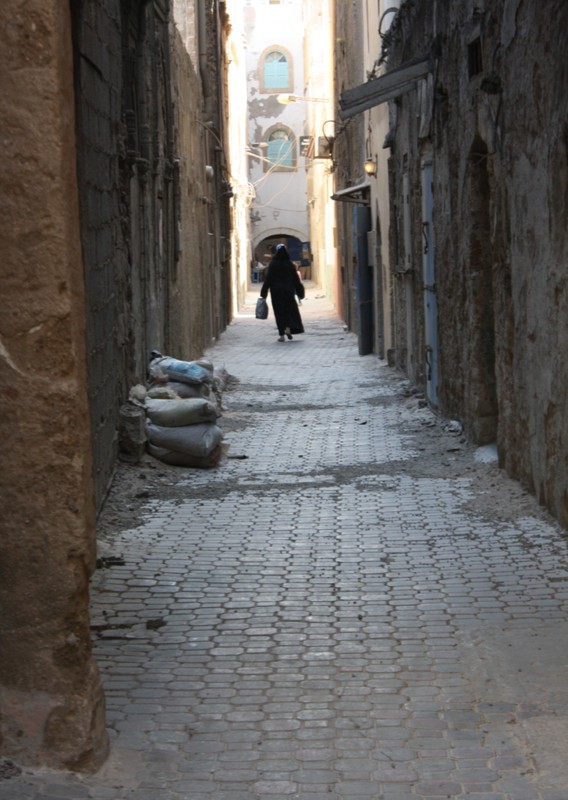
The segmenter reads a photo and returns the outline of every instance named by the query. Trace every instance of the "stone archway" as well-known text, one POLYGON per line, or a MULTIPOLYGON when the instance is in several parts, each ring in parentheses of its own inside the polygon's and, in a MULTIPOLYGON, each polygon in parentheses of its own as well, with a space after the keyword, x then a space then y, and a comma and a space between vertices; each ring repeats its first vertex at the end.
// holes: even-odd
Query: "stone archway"
MULTIPOLYGON (((280 229, 272 229, 256 237, 253 243, 253 260, 255 267, 258 261, 266 266, 272 255, 271 248, 279 243, 284 243, 289 251, 292 260, 297 263, 301 270, 304 279, 310 279, 311 275, 310 271, 311 259, 305 257, 305 250, 304 245, 308 244, 305 235, 303 236, 301 231, 284 231, 280 229)), ((253 282, 257 281, 259 277, 253 271, 253 282)))

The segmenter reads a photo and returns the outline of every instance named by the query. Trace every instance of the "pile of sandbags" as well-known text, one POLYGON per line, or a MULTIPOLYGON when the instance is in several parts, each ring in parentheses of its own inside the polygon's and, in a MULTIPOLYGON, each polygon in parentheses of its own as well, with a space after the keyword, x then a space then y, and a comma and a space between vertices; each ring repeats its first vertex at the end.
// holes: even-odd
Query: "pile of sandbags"
POLYGON ((209 397, 212 392, 212 388, 215 378, 215 372, 212 362, 206 359, 188 362, 161 355, 156 353, 149 365, 150 392, 170 393, 172 397, 182 397, 186 398, 199 397, 209 397))
POLYGON ((145 394, 144 401, 146 416, 146 435, 150 454, 167 464, 190 467, 207 468, 217 466, 222 454, 222 432, 217 423, 220 412, 220 395, 215 389, 215 373, 212 363, 207 361, 187 362, 156 354, 149 366, 150 387, 145 394))

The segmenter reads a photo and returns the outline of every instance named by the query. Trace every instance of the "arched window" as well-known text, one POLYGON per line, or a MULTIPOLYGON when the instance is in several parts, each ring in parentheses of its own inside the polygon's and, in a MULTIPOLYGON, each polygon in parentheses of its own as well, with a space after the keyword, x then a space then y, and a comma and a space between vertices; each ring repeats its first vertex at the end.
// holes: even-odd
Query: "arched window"
POLYGON ((260 58, 259 65, 260 91, 268 93, 272 92, 293 91, 292 61, 290 53, 284 48, 277 46, 271 46, 264 51, 260 58))
POLYGON ((296 168, 296 141, 291 131, 285 127, 277 126, 268 132, 266 141, 267 145, 266 155, 267 161, 265 164, 266 171, 270 170, 275 171, 282 170, 286 171, 296 168))

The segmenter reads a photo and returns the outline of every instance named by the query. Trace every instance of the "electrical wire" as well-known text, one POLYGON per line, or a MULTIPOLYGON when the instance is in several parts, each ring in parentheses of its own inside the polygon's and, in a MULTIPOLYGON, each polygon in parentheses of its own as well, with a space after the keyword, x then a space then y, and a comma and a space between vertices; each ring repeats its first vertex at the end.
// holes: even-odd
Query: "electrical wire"
POLYGON ((269 200, 261 204, 256 204, 260 207, 264 208, 271 207, 271 203, 272 203, 274 199, 283 193, 287 190, 294 176, 293 174, 290 174, 287 182, 280 190, 275 192, 269 200))

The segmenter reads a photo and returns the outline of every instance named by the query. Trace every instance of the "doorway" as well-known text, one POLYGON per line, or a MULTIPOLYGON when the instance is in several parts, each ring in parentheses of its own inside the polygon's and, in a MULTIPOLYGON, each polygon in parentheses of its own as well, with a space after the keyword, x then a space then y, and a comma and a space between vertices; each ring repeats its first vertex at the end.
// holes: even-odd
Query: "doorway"
POLYGON ((354 245, 354 250, 356 262, 355 268, 356 298, 356 305, 358 317, 358 333, 359 355, 367 355, 373 352, 374 323, 373 316, 373 269, 369 262, 368 234, 372 227, 369 205, 355 205, 353 213, 354 245))
POLYGON ((426 395, 429 402, 435 409, 438 405, 439 361, 438 336, 438 320, 435 265, 435 252, 433 218, 433 180, 432 159, 423 160, 422 167, 422 260, 424 317, 424 354, 426 382, 426 395))

